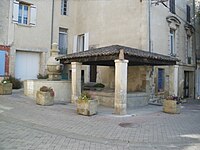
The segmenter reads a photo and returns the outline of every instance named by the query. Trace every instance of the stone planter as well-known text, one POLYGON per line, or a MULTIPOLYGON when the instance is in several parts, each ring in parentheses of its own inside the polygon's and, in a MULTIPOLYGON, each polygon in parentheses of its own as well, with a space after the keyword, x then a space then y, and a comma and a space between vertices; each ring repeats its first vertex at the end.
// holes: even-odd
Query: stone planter
POLYGON ((46 106, 53 105, 54 103, 54 96, 51 96, 50 92, 47 92, 37 91, 36 96, 36 104, 46 106))
POLYGON ((77 113, 83 115, 88 116, 95 115, 97 113, 97 109, 98 101, 96 100, 88 100, 87 102, 83 101, 77 101, 76 106, 77 104, 77 113))
POLYGON ((4 83, 0 84, 0 95, 7 95, 12 94, 12 83, 7 83, 3 84, 4 83))
POLYGON ((168 113, 175 114, 179 114, 181 110, 181 104, 177 104, 177 101, 173 100, 164 100, 163 107, 163 112, 168 113))

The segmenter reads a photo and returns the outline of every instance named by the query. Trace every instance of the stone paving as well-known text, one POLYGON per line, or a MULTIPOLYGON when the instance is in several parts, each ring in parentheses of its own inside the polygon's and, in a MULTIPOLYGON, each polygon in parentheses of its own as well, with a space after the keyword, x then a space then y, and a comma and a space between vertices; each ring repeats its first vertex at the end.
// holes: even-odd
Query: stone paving
POLYGON ((23 95, 21 90, 18 91, 14 91, 12 95, 0 95, 0 150, 16 150, 14 149, 23 150, 67 150, 102 150, 106 149, 119 150, 130 150, 134 149, 147 150, 200 150, 200 100, 188 100, 188 103, 183 104, 181 114, 176 114, 174 115, 163 113, 161 106, 155 106, 151 105, 144 107, 128 109, 128 115, 124 116, 117 116, 112 114, 113 109, 103 107, 99 107, 98 114, 90 117, 78 115, 76 113, 76 109, 73 104, 66 104, 62 102, 56 104, 52 106, 40 106, 35 104, 34 100, 23 95))

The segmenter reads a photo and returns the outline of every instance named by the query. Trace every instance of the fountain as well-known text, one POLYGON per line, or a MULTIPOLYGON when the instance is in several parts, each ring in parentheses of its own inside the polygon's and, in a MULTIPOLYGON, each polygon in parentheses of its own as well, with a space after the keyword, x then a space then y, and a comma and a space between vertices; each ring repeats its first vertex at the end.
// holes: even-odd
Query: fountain
POLYGON ((37 91, 43 86, 51 87, 55 92, 55 94, 54 101, 64 102, 70 102, 71 100, 71 81, 67 80, 61 80, 61 73, 63 69, 63 65, 58 61, 55 59, 58 55, 59 50, 58 49, 57 43, 53 43, 52 46, 52 48, 50 52, 50 56, 47 62, 47 69, 48 79, 43 79, 25 80, 24 83, 24 94, 27 96, 35 99, 37 91))

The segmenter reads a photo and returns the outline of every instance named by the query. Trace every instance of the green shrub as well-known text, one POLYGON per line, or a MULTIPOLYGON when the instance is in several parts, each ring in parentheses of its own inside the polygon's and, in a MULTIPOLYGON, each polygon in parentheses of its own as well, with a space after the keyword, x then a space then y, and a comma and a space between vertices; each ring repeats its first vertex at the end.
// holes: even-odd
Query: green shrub
POLYGON ((77 102, 79 103, 84 102, 89 102, 87 101, 91 99, 91 95, 87 92, 83 92, 81 95, 81 97, 80 95, 77 102))
POLYGON ((5 78, 6 79, 4 79, 0 82, 3 84, 10 83, 10 81, 9 80, 5 78))
POLYGON ((12 83, 13 90, 14 89, 20 89, 22 86, 22 82, 18 79, 14 77, 10 76, 9 75, 8 81, 9 79, 10 83, 12 83))
POLYGON ((48 75, 46 75, 38 74, 37 77, 39 79, 47 79, 48 77, 48 75))
POLYGON ((99 88, 104 88, 105 86, 105 85, 101 83, 97 83, 93 86, 99 88))

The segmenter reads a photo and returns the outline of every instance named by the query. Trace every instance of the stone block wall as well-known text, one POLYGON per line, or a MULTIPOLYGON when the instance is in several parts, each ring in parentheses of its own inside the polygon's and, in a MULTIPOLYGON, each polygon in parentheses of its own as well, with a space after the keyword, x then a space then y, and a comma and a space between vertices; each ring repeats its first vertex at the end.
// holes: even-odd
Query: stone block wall
POLYGON ((71 81, 63 80, 59 81, 55 81, 39 80, 25 80, 24 83, 24 94, 27 96, 35 99, 36 97, 36 92, 43 86, 52 87, 55 93, 54 101, 57 102, 61 102, 59 101, 66 102, 71 102, 71 81))
MULTIPOLYGON (((97 99, 99 104, 103 106, 114 108, 114 89, 113 91, 111 90, 105 90, 107 91, 103 90, 105 91, 85 91, 87 92, 95 99, 97 99)), ((127 107, 135 107, 148 105, 148 94, 144 92, 137 92, 133 93, 128 93, 127 96, 127 107)))
POLYGON ((129 92, 145 92, 146 90, 146 68, 142 66, 138 66, 136 67, 128 67, 128 82, 127 87, 128 85, 127 90, 129 92))

